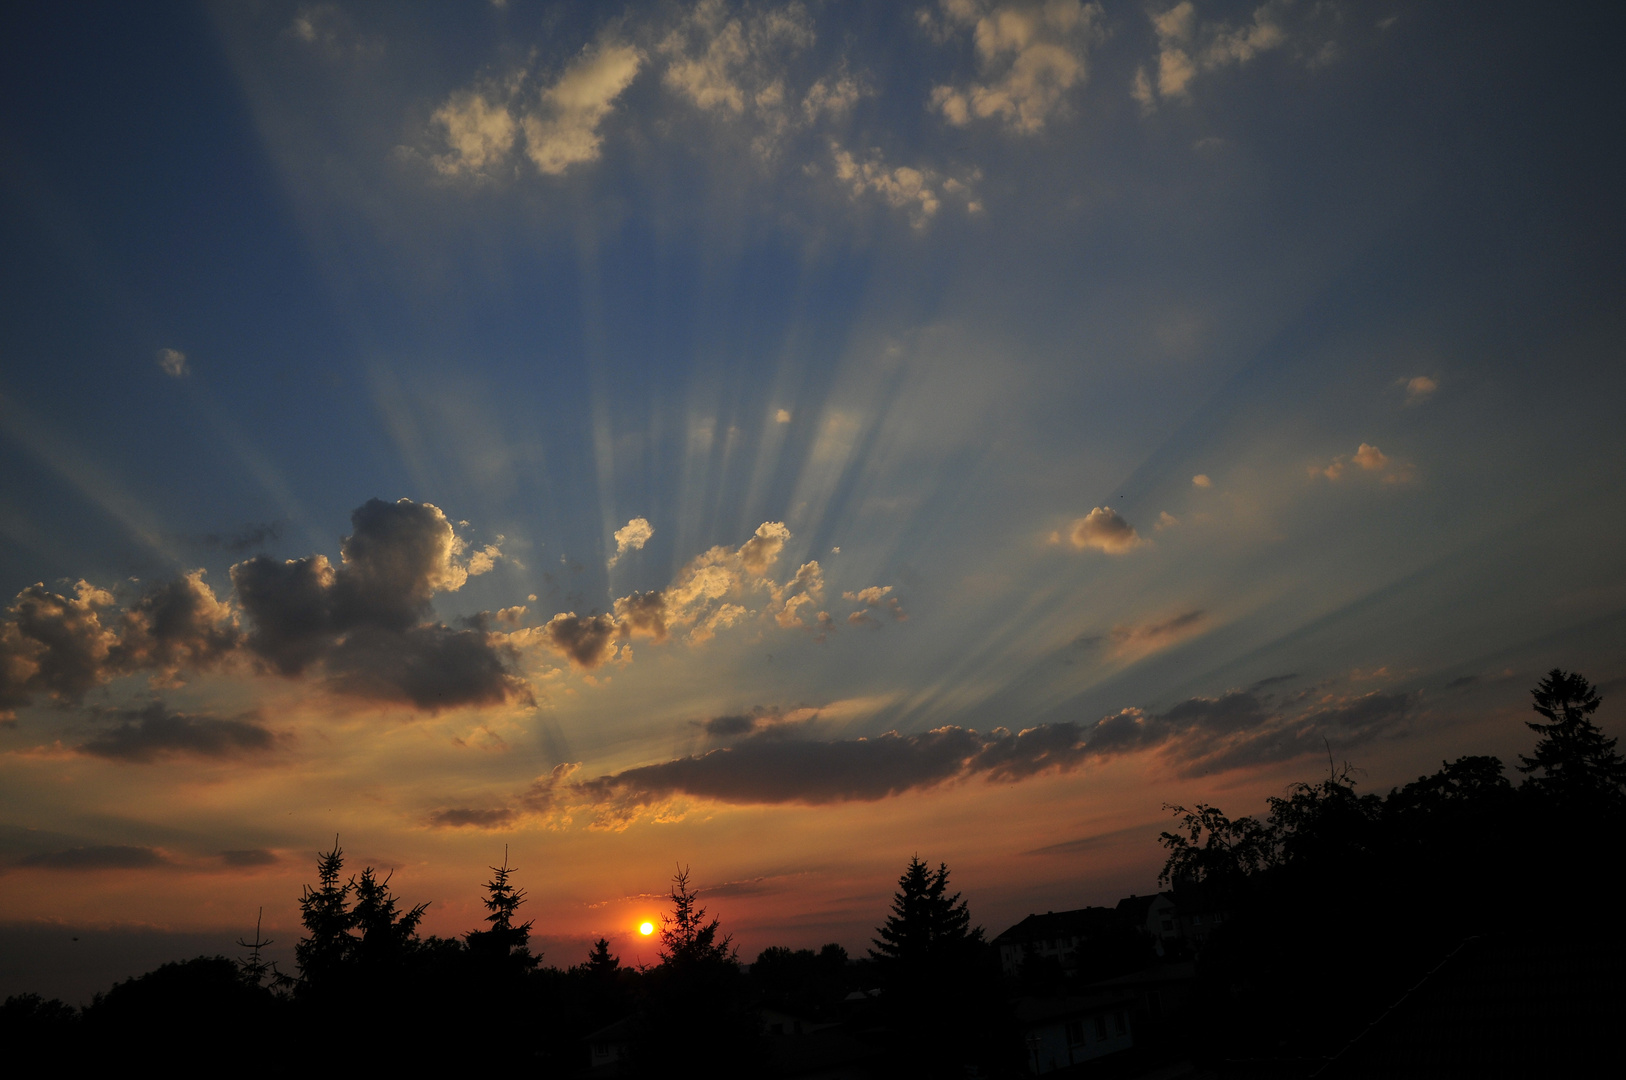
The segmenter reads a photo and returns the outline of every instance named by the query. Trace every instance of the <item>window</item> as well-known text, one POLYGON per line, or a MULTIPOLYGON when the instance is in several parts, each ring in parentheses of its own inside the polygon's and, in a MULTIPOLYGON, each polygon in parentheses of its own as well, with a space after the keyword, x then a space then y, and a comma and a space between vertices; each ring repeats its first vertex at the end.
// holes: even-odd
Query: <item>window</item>
POLYGON ((1080 1046, 1086 1044, 1085 1027, 1083 1020, 1075 1020, 1067 1023, 1066 1028, 1067 1039, 1070 1046, 1080 1046))
POLYGON ((1162 919, 1162 929, 1167 932, 1172 932, 1175 928, 1174 921, 1171 919, 1162 919))
POLYGON ((1107 1019, 1105 1014, 1100 1014, 1094 1017, 1094 1023, 1096 1034, 1098 1039, 1105 1040, 1108 1036, 1107 1019))
POLYGON ((1124 1012, 1120 1011, 1113 1014, 1113 1020, 1114 1034, 1120 1036, 1124 1035, 1127 1030, 1126 1016, 1124 1012))

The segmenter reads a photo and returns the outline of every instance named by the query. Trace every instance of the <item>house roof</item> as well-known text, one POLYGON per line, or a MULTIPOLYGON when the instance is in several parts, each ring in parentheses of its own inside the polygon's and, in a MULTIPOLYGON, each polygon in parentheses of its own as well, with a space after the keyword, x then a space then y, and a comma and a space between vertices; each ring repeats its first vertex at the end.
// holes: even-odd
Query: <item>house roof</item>
POLYGON ((1134 895, 1121 899, 1116 906, 1116 911, 1128 917, 1137 924, 1145 923, 1152 905, 1160 898, 1168 899, 1172 904, 1172 897, 1167 893, 1155 893, 1142 896, 1134 895))
POLYGON ((1117 910, 1103 907, 1086 907, 1067 911, 1032 914, 1006 930, 993 940, 994 945, 1026 943, 1037 940, 1067 937, 1087 937, 1117 928, 1122 924, 1117 910))

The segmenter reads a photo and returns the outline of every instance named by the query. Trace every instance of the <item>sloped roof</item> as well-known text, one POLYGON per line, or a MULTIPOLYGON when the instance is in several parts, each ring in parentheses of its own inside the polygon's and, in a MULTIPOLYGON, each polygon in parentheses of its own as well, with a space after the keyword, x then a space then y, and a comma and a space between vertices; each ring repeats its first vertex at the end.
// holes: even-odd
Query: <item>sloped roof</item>
POLYGON ((994 945, 1025 943, 1037 940, 1070 937, 1084 938, 1120 927, 1123 921, 1116 909, 1103 907, 1086 907, 1067 911, 1032 914, 1006 930, 993 940, 994 945))

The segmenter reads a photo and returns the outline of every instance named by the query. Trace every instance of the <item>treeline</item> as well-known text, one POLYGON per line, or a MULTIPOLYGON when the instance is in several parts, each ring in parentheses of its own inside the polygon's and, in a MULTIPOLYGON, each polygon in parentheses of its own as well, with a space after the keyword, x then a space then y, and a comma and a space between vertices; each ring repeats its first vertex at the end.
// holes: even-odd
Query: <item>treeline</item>
MULTIPOLYGON (((1483 1007, 1512 1004, 1511 1030, 1476 1034, 1451 1059, 1460 1064, 1481 1050, 1494 1076, 1525 1060, 1538 1073, 1558 1066, 1585 1035, 1553 1039, 1548 1009, 1591 1011, 1607 1002, 1557 985, 1552 1000, 1536 1001, 1531 987, 1513 985, 1522 969, 1612 971, 1617 1004, 1622 949, 1619 931, 1589 914, 1612 904, 1601 900, 1626 822, 1626 762, 1590 718, 1601 702, 1587 679, 1555 669, 1532 692, 1538 720, 1527 724, 1539 736, 1532 756, 1521 755, 1514 770, 1525 778, 1516 788, 1495 756, 1464 756, 1384 796, 1358 792, 1355 769, 1330 763, 1327 777, 1269 799, 1265 816, 1230 818, 1214 806, 1172 807, 1180 826, 1161 835, 1169 854, 1162 878, 1187 907, 1226 914, 1198 955, 1196 987, 1185 1021, 1191 1051, 1200 1059, 1245 1075, 1307 1075, 1295 1067, 1333 1059, 1439 964, 1471 942, 1482 955, 1482 982, 1483 1007)), ((1430 1074, 1414 1049, 1412 1067, 1389 1075, 1430 1074)))
MULTIPOLYGON (((700 904, 684 868, 674 876, 654 966, 623 965, 603 939, 573 967, 542 966, 520 912, 526 900, 505 857, 485 885, 485 925, 455 939, 418 934, 426 904, 407 908, 373 867, 348 877, 337 840, 299 901, 303 928, 292 973, 268 965, 258 933, 237 961, 215 956, 171 964, 117 985, 82 1010, 23 994, 0 1008, 0 1040, 57 1056, 64 1065, 156 1060, 257 1072, 396 1065, 539 1071, 544 1075, 796 1076, 824 1061, 854 1076, 1023 1075, 1035 1057, 1025 1046, 1020 1001, 1101 993, 1104 977, 1159 964, 1152 937, 1118 925, 1080 947, 1080 973, 1065 979, 1031 964, 1009 979, 943 867, 911 859, 867 956, 853 959, 836 943, 815 951, 768 948, 745 970, 730 937, 700 904)), ((1597 896, 1626 824, 1626 763, 1591 720, 1600 699, 1583 677, 1553 670, 1534 691, 1536 747, 1514 767, 1525 779, 1515 787, 1495 757, 1463 757, 1386 795, 1359 792, 1356 769, 1329 761, 1327 776, 1269 799, 1265 815, 1232 818, 1213 805, 1171 806, 1179 824, 1161 837, 1168 855, 1161 879, 1182 911, 1209 913, 1214 930, 1199 941, 1194 978, 1161 1026, 1161 1044, 1140 1031, 1135 1048, 1144 1063, 1183 1055, 1225 1075, 1305 1075, 1337 1064, 1342 1049, 1424 974, 1471 941, 1497 939, 1619 962, 1618 932, 1583 915, 1610 906, 1597 896)))

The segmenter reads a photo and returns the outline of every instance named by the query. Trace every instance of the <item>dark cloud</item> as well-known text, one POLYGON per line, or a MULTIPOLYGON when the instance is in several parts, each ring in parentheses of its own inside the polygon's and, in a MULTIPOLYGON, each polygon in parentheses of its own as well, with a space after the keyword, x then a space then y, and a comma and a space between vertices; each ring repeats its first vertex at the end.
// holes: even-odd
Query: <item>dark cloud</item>
POLYGON ((112 594, 81 581, 71 596, 54 593, 40 582, 20 592, 0 622, 0 721, 39 694, 69 705, 116 676, 145 671, 160 685, 175 685, 181 670, 203 670, 245 652, 263 670, 291 677, 311 673, 338 692, 430 710, 463 705, 534 700, 517 670, 517 650, 480 615, 456 630, 432 618, 432 595, 460 588, 470 573, 460 558, 462 544, 443 513, 434 505, 374 500, 352 513, 353 533, 344 539, 338 567, 321 554, 288 561, 257 555, 230 568, 236 601, 248 623, 246 633, 233 606, 216 598, 199 569, 158 585, 120 611, 112 594))
POLYGON ((616 641, 623 637, 621 625, 611 615, 599 614, 583 617, 571 612, 554 615, 542 629, 545 639, 552 648, 580 667, 590 669, 597 667, 608 657, 616 641))
POLYGON ((281 537, 283 521, 248 524, 230 533, 209 533, 194 537, 192 542, 209 549, 225 551, 234 554, 241 554, 265 545, 281 537))
POLYGON ((707 720, 702 725, 707 735, 718 738, 724 738, 748 733, 756 727, 756 720, 754 716, 742 714, 716 717, 707 720))
POLYGON ((220 853, 221 860, 229 867, 243 868, 272 865, 280 862, 280 858, 273 852, 265 849, 226 850, 220 853))
POLYGON ((239 602, 252 621, 246 645, 266 669, 291 677, 315 668, 335 691, 372 700, 403 703, 428 711, 457 706, 533 700, 528 687, 516 672, 517 652, 487 628, 489 620, 477 618, 460 630, 431 619, 431 596, 462 587, 468 571, 456 560, 462 545, 439 508, 404 500, 389 504, 374 498, 352 514, 353 533, 343 541, 341 565, 335 567, 322 554, 281 562, 261 555, 232 566, 231 575, 239 602))
POLYGON ((231 719, 171 712, 160 703, 154 702, 144 708, 101 714, 119 718, 122 722, 77 747, 78 752, 119 761, 145 763, 172 757, 233 758, 264 753, 274 749, 280 737, 253 719, 241 718, 231 719))
POLYGON ((1445 689, 1457 689, 1471 685, 1480 681, 1479 675, 1471 674, 1458 677, 1445 684, 1445 689))
POLYGON ((57 595, 38 582, 20 591, 8 610, 9 618, 0 624, 0 710, 10 710, 29 703, 35 693, 45 693, 61 702, 75 702, 109 677, 106 669, 109 652, 116 639, 111 629, 103 624, 101 614, 114 603, 111 594, 80 581, 73 596, 57 595))
POLYGON ((1308 710, 1285 713, 1251 691, 1234 691, 1215 698, 1191 698, 1160 714, 1132 708, 1090 724, 1066 722, 1039 725, 1014 733, 1002 727, 985 732, 953 726, 910 735, 891 732, 874 738, 820 740, 808 737, 813 721, 765 724, 759 715, 724 716, 705 723, 708 734, 735 738, 730 746, 590 779, 575 779, 575 766, 560 766, 533 785, 519 800, 519 809, 543 813, 583 806, 595 808, 601 823, 628 822, 643 809, 683 795, 734 804, 822 804, 875 800, 958 781, 1018 782, 1047 772, 1068 772, 1093 759, 1128 753, 1156 752, 1181 776, 1211 773, 1322 752, 1325 739, 1345 748, 1403 726, 1417 711, 1416 695, 1380 693, 1321 702, 1308 710))
POLYGON ((90 690, 118 676, 146 669, 171 682, 180 667, 204 668, 219 662, 235 648, 240 638, 229 607, 218 601, 198 570, 152 588, 121 613, 112 594, 80 580, 72 595, 56 594, 39 582, 20 591, 0 623, 0 714, 30 703, 36 695, 45 695, 63 705, 79 702, 90 690))
POLYGON ((146 847, 119 845, 104 845, 70 848, 65 850, 32 854, 19 859, 16 865, 23 867, 75 871, 114 869, 137 869, 166 865, 167 861, 156 850, 146 847))
POLYGON ((516 816, 513 810, 505 808, 491 809, 461 808, 442 809, 432 814, 429 819, 432 826, 447 828, 470 827, 485 829, 495 829, 511 824, 516 816))
POLYGON ((143 595, 122 614, 118 642, 109 652, 109 661, 116 669, 126 671, 149 669, 172 674, 184 667, 207 668, 228 655, 238 647, 243 639, 228 606, 218 601, 199 570, 163 584, 143 595))

